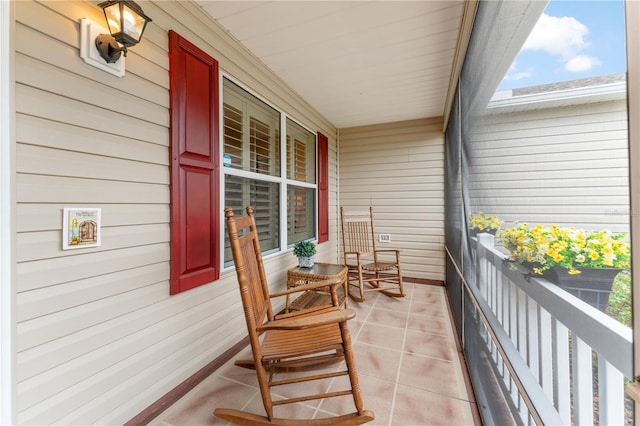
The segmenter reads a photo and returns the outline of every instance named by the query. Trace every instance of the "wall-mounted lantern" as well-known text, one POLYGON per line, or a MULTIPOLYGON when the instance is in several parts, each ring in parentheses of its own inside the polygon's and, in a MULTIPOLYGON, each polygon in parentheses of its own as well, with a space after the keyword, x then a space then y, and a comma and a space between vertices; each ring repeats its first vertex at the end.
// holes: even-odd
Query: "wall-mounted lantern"
POLYGON ((103 9, 110 33, 111 34, 101 34, 96 37, 95 42, 96 47, 101 57, 108 63, 114 63, 118 61, 123 53, 126 58, 127 48, 133 46, 140 41, 147 24, 152 21, 134 1, 128 0, 108 0, 97 5, 103 9))

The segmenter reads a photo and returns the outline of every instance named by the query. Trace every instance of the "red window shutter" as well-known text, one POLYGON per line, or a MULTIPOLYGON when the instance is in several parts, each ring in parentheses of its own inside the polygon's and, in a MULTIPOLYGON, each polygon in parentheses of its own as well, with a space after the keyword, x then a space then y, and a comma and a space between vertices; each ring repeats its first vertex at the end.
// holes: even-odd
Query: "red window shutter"
POLYGON ((328 137, 318 132, 318 186, 318 244, 329 240, 329 195, 328 156, 328 137))
POLYGON ((219 276, 219 207, 218 132, 219 120, 218 65, 217 61, 173 31, 169 31, 170 102, 171 232, 171 274, 170 293, 175 294, 217 280, 219 276))

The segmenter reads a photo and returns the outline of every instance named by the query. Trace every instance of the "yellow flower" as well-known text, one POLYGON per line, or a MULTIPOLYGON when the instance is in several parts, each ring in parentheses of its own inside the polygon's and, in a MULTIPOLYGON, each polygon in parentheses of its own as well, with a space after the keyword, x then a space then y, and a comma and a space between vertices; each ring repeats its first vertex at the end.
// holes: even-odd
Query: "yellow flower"
POLYGON ((625 234, 614 234, 609 231, 588 231, 555 225, 545 226, 538 224, 532 227, 525 223, 517 224, 513 227, 502 230, 497 234, 504 246, 510 253, 510 257, 517 262, 530 262, 538 264, 532 270, 536 273, 541 273, 550 268, 555 267, 566 268, 569 273, 574 274, 581 273, 576 267, 585 268, 611 267, 620 268, 628 268, 630 264, 630 251, 628 242, 625 234))
POLYGON ((502 224, 502 220, 494 216, 487 215, 481 211, 476 214, 471 214, 468 221, 470 230, 474 230, 483 231, 487 230, 492 231, 498 231, 502 224))

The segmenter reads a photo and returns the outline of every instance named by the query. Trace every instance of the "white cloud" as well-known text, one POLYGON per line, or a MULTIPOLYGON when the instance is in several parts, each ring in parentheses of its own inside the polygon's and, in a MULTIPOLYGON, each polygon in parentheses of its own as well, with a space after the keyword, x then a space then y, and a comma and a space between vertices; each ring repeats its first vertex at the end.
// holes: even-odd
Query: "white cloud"
POLYGON ((588 55, 577 55, 565 63, 565 70, 571 72, 579 72, 588 71, 596 65, 601 65, 600 61, 596 58, 592 57, 588 55))
POLYGON ((555 56, 559 56, 566 59, 573 57, 578 52, 589 46, 585 38, 588 34, 588 28, 573 17, 556 17, 543 14, 540 18, 524 45, 522 50, 541 50, 555 56))
POLYGON ((557 57, 559 61, 563 62, 565 70, 572 72, 580 72, 585 71, 600 63, 597 58, 580 53, 588 48, 590 44, 587 39, 589 32, 589 28, 577 20, 573 17, 558 17, 550 16, 545 13, 540 18, 524 45, 522 50, 534 50, 543 51, 553 56, 557 57))
POLYGON ((523 71, 518 70, 517 60, 514 61, 506 75, 505 74, 504 80, 516 81, 522 79, 531 77, 533 74, 533 68, 529 68, 523 71))

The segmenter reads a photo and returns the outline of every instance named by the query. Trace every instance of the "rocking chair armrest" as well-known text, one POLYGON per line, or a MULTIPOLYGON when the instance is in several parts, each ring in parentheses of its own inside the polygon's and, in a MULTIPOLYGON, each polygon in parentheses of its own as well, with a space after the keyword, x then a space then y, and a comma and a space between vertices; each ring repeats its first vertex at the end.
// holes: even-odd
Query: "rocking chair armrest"
POLYGON ((335 310, 317 315, 312 315, 300 317, 287 318, 271 321, 257 328, 259 332, 270 330, 295 330, 311 328, 336 323, 344 322, 355 317, 355 312, 351 309, 340 309, 336 308, 335 310))
POLYGON ((333 278, 324 280, 296 286, 290 288, 284 291, 270 294, 270 298, 280 297, 289 294, 311 290, 316 290, 323 287, 334 287, 342 284, 342 281, 338 278, 333 278))
POLYGON ((373 253, 363 252, 347 251, 349 252, 344 252, 345 258, 349 256, 354 256, 358 258, 359 258, 362 256, 369 255, 373 253))
POLYGON ((375 254, 391 253, 391 254, 395 255, 396 260, 399 264, 400 258, 400 250, 398 249, 382 249, 380 250, 376 250, 375 254))
POLYGON ((397 249, 379 249, 375 251, 377 252, 375 253, 385 253, 385 252, 389 253, 393 253, 397 254, 401 251, 397 249))
POLYGON ((313 316, 318 314, 335 310, 335 305, 320 305, 293 311, 280 313, 274 315, 274 318, 277 320, 295 317, 313 316))

